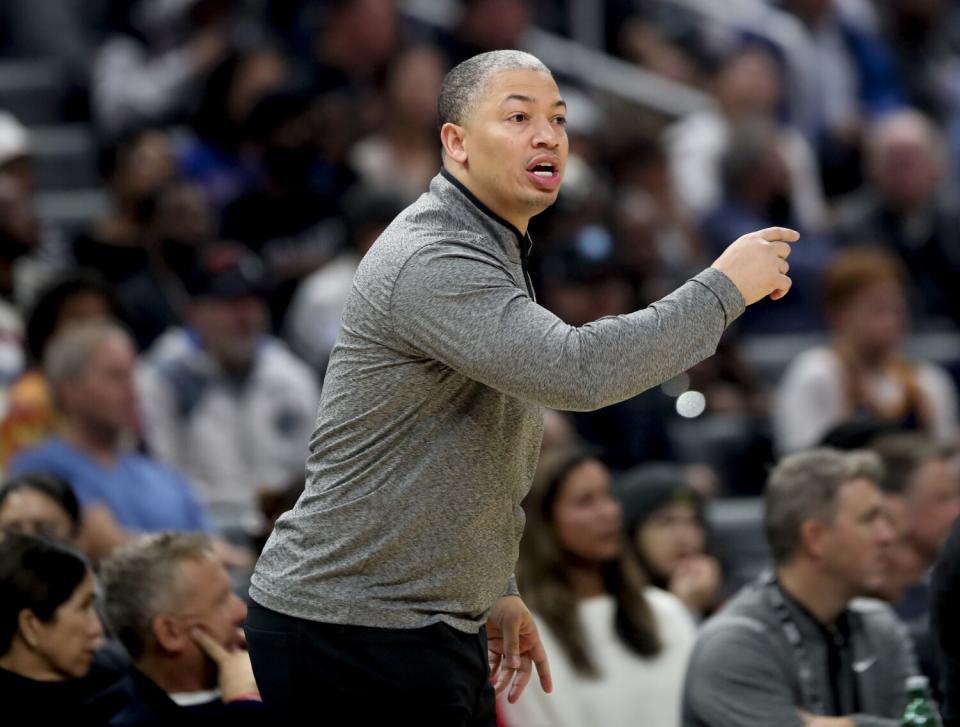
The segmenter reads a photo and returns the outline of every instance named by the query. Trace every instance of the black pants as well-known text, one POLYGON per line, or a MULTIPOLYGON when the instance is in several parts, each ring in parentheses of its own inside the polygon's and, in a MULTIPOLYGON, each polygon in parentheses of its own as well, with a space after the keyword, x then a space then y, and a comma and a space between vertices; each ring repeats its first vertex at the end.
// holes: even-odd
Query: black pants
POLYGON ((301 725, 416 725, 420 727, 496 727, 494 691, 490 683, 485 629, 476 634, 465 634, 441 622, 422 629, 389 629, 319 623, 287 616, 253 603, 250 607, 244 628, 256 679, 265 703, 301 725))

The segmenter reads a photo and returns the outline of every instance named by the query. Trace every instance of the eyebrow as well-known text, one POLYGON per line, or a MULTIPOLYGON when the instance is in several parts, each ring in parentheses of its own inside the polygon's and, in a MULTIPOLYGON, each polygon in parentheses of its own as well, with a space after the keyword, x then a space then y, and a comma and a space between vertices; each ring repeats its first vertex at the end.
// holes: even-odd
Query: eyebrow
MULTIPOLYGON (((511 94, 504 98, 500 105, 502 105, 512 100, 528 103, 535 103, 535 98, 521 94, 511 94)), ((567 104, 562 98, 554 102, 553 107, 561 106, 566 108, 567 104)))

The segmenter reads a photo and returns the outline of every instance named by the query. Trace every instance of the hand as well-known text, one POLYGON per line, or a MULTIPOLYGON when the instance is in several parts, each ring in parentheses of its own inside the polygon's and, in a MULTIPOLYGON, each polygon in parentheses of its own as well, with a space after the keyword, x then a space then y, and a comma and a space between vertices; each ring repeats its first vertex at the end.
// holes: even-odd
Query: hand
POLYGON ((491 611, 486 625, 488 638, 488 656, 492 681, 495 685, 497 695, 509 686, 508 701, 513 704, 518 700, 531 676, 532 666, 536 666, 543 692, 552 692, 552 682, 547 657, 531 614, 518 596, 504 596, 497 600, 491 611))
POLYGON ((715 558, 703 555, 698 555, 684 559, 675 570, 670 580, 669 591, 682 601, 690 610, 697 612, 703 612, 714 603, 721 579, 719 563, 715 558))
MULTIPOLYGON (((192 638, 202 651, 206 653, 217 666, 218 670, 218 684, 222 693, 223 702, 230 702, 242 696, 259 695, 259 690, 257 686, 248 652, 241 648, 230 650, 226 649, 206 632, 197 627, 191 630, 192 638)), ((242 639, 239 643, 244 644, 242 639)))
POLYGON ((800 715, 804 722, 804 727, 857 727, 852 719, 845 717, 827 717, 814 715, 803 710, 799 710, 800 715))
POLYGON ((742 236, 730 245, 712 265, 728 276, 742 294, 746 305, 750 305, 769 295, 773 301, 784 297, 793 283, 787 275, 789 268, 786 258, 790 255, 791 247, 788 243, 797 241, 800 237, 797 232, 786 228, 772 227, 742 236))

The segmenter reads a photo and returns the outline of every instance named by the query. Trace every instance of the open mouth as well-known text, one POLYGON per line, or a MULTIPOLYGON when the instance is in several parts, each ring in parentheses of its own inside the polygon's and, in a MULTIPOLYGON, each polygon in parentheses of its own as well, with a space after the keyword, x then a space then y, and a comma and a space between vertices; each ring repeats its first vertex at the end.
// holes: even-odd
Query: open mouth
POLYGON ((536 186, 546 190, 554 190, 559 186, 561 177, 560 170, 560 164, 554 159, 541 157, 541 158, 533 161, 526 169, 528 176, 536 186))
POLYGON ((548 178, 554 176, 556 173, 556 166, 550 163, 542 162, 534 165, 527 170, 531 172, 536 176, 548 178))

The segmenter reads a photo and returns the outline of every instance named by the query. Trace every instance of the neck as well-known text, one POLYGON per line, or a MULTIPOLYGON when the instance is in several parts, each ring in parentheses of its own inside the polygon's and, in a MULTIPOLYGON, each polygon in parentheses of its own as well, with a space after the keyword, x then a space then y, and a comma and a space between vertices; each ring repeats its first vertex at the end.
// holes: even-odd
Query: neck
POLYGON ((604 586, 602 571, 600 567, 595 564, 585 564, 571 565, 567 569, 567 576, 578 599, 589 598, 605 594, 606 590, 604 586))
POLYGON ((473 185, 465 168, 460 165, 444 162, 444 168, 451 175, 491 212, 499 217, 517 229, 522 234, 526 234, 531 216, 525 216, 498 209, 495 202, 482 193, 478 192, 473 185))
POLYGON ((834 580, 817 569, 816 566, 798 557, 789 563, 779 566, 776 572, 781 588, 792 598, 806 608, 821 624, 831 625, 846 608, 852 596, 834 580))
POLYGON ((211 688, 202 676, 198 675, 195 669, 185 667, 181 660, 176 658, 167 658, 157 655, 147 655, 136 661, 136 667, 161 689, 168 694, 200 692, 211 688))
POLYGON ((33 650, 26 646, 19 638, 15 637, 8 652, 0 657, 0 667, 23 677, 38 681, 57 682, 65 680, 65 676, 54 670, 33 650))
POLYGON ((116 429, 93 425, 87 422, 79 422, 72 418, 68 418, 62 430, 63 439, 96 461, 106 464, 111 464, 116 461, 118 455, 121 433, 116 429))

